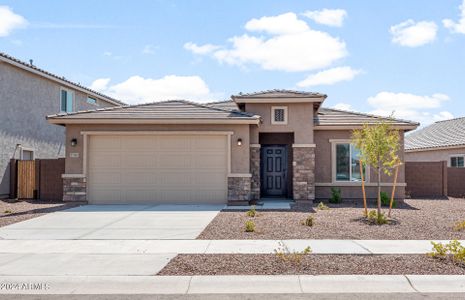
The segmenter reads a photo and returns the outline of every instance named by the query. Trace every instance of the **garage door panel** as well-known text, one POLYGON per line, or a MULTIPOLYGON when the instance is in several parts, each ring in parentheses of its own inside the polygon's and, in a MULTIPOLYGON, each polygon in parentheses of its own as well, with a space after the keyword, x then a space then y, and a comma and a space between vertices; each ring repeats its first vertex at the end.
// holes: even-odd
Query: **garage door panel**
POLYGON ((177 135, 170 136, 164 135, 144 136, 120 136, 116 137, 92 136, 90 140, 89 151, 89 171, 88 186, 90 202, 97 203, 204 203, 225 203, 227 198, 227 136, 177 135), (111 143, 111 147, 105 143, 111 143))

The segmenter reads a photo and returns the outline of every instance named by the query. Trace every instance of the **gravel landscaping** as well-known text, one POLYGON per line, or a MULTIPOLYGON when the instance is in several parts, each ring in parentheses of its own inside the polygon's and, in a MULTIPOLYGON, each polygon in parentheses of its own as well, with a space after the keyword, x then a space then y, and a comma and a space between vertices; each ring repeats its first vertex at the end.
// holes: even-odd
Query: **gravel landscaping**
POLYGON ((49 213, 66 209, 82 205, 84 203, 75 203, 53 202, 46 202, 37 200, 19 201, 15 202, 12 200, 0 200, 0 227, 6 226, 15 223, 34 218, 49 213))
MULTIPOLYGON (((304 210, 282 211, 257 211, 257 216, 253 218, 248 217, 244 211, 221 211, 199 236, 198 239, 389 239, 465 239, 465 230, 459 231, 454 230, 454 226, 457 222, 465 220, 465 199, 450 198, 443 200, 410 199, 392 211, 393 223, 386 225, 369 225, 362 221, 363 208, 359 205, 353 204, 326 204, 332 209, 326 210, 316 210, 317 203, 311 208, 304 210), (256 232, 245 232, 244 228, 246 220, 252 220, 255 224, 256 232), (314 219, 314 225, 310 227, 301 224, 310 214, 314 219)), ((383 207, 383 211, 387 213, 387 209, 383 207)))
POLYGON ((266 275, 340 275, 395 275, 410 274, 465 275, 465 268, 447 261, 432 258, 425 255, 327 255, 311 254, 303 256, 300 264, 288 262, 284 262, 274 254, 184 254, 175 256, 157 275, 266 275))

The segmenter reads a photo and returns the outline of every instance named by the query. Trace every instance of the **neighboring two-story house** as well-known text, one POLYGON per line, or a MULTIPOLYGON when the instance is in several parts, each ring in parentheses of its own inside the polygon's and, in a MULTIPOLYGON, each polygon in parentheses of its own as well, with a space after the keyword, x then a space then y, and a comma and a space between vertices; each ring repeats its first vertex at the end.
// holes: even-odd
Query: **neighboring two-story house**
POLYGON ((62 112, 70 113, 76 111, 100 108, 122 104, 121 102, 72 82, 62 77, 56 76, 33 65, 18 60, 0 52, 0 197, 8 197, 10 190, 10 174, 9 163, 12 158, 22 159, 49 158, 63 157, 65 152, 65 129, 49 124, 46 120, 47 115, 62 112))
MULTIPOLYGON (((327 199, 330 195, 331 188, 340 188, 344 199, 362 199, 360 167, 356 149, 351 144, 351 131, 365 124, 374 124, 383 119, 399 131, 402 144, 405 132, 418 128, 419 123, 352 112, 323 108, 322 104, 326 98, 324 94, 283 90, 273 90, 262 92, 232 96, 232 100, 204 105, 186 101, 167 101, 84 112, 55 114, 48 117, 49 123, 66 126, 66 155, 64 181, 64 200, 94 203, 225 203, 240 205, 264 198, 287 198, 304 203, 319 199, 327 199)), ((367 198, 376 198, 376 175, 369 167, 365 172, 367 198)), ((405 173, 403 165, 399 171, 396 198, 403 199, 405 194, 405 173)), ((381 183, 383 190, 392 190, 393 178, 382 174, 381 183)), ((403 146, 399 149, 399 156, 403 161, 404 153, 403 146)))

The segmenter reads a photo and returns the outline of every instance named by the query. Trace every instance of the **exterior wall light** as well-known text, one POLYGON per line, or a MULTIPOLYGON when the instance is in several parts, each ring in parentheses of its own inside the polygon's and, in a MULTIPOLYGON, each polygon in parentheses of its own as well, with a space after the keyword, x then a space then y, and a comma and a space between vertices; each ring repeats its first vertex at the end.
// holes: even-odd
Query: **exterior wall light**
POLYGON ((240 138, 238 139, 237 140, 237 145, 240 146, 242 145, 242 139, 240 138))
POLYGON ((78 139, 74 138, 72 139, 71 140, 71 146, 74 147, 77 145, 77 140, 78 139))

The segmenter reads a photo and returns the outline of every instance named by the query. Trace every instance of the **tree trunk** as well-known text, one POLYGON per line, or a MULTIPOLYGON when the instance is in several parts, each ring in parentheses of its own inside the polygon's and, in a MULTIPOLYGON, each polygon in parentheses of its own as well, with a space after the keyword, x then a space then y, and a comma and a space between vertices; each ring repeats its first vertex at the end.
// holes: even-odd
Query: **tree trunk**
POLYGON ((363 170, 363 164, 361 160, 359 160, 360 169, 362 184, 363 201, 364 209, 364 216, 366 217, 368 216, 367 205, 366 197, 365 186, 365 180, 363 170))
POLYGON ((381 215, 381 199, 380 195, 381 191, 381 166, 379 162, 378 165, 378 170, 377 187, 377 205, 378 221, 381 215))

